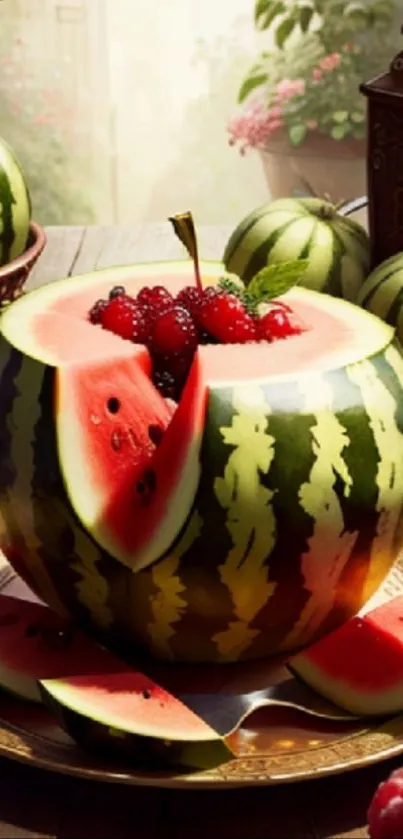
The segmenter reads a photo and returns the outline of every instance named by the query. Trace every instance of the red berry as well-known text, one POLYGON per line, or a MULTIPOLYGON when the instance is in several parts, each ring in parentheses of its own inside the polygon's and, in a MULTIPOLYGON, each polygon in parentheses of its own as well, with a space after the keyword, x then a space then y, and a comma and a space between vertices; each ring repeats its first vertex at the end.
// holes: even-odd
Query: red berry
POLYGON ((125 295, 121 295, 111 299, 103 311, 101 317, 101 323, 104 329, 108 330, 123 338, 131 340, 137 343, 145 343, 147 335, 147 324, 144 315, 133 298, 125 295))
POLYGON ((393 771, 388 779, 380 784, 373 797, 367 813, 370 839, 397 839, 403 837, 403 768, 393 771))
POLYGON ((169 291, 162 286, 155 286, 153 287, 143 287, 138 294, 136 300, 141 307, 145 307, 150 310, 150 314, 156 314, 161 311, 164 310, 173 303, 173 297, 169 291))
POLYGON ((184 307, 192 316, 197 323, 200 306, 204 298, 204 294, 203 291, 195 286, 187 286, 180 291, 176 297, 176 303, 184 307))
POLYGON ((101 323, 103 311, 104 311, 109 302, 103 299, 99 299, 92 307, 89 313, 89 319, 92 324, 99 324, 101 323))
POLYGON ((225 344, 234 343, 245 343, 249 341, 255 341, 257 337, 256 323, 254 318, 247 312, 241 300, 234 295, 218 289, 207 288, 200 306, 199 315, 200 324, 212 337, 225 344))
POLYGON ((192 318, 188 311, 181 306, 176 305, 158 315, 154 321, 150 343, 151 348, 154 353, 160 356, 188 356, 193 354, 197 346, 197 331, 192 318))
POLYGON ((291 311, 287 311, 283 305, 277 305, 272 307, 269 312, 259 318, 257 324, 258 336, 260 340, 272 341, 289 337, 293 335, 301 334, 303 327, 297 320, 291 311))

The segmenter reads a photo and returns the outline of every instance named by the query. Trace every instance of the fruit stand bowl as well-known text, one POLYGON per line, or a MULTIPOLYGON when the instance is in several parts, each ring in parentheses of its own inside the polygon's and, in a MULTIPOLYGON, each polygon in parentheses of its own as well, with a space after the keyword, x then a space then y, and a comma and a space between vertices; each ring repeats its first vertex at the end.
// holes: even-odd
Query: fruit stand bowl
POLYGON ((30 224, 27 245, 22 254, 0 267, 0 304, 1 306, 11 302, 16 299, 21 295, 23 287, 31 271, 43 250, 46 244, 46 235, 44 229, 37 223, 31 220, 30 224))

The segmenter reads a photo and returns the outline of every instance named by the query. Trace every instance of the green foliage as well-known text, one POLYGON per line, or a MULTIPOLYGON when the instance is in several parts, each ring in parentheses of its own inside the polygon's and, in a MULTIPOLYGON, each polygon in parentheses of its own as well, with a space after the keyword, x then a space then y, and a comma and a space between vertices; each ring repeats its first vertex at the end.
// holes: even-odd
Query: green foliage
POLYGON ((365 31, 382 26, 388 27, 396 15, 396 3, 392 0, 289 0, 289 2, 279 2, 279 0, 255 0, 255 20, 257 27, 261 30, 273 28, 277 44, 283 46, 296 27, 303 33, 307 32, 312 25, 316 25, 320 37, 331 51, 337 49, 342 45, 336 43, 339 35, 344 40, 346 36, 355 37, 358 30, 365 31))
MULTIPOLYGON (((311 130, 319 131, 336 140, 348 138, 360 140, 366 136, 366 101, 360 92, 360 84, 387 70, 393 57, 403 46, 399 30, 399 0, 286 0, 255 0, 255 23, 258 30, 269 30, 275 46, 262 54, 241 83, 238 95, 239 104, 245 104, 246 113, 251 102, 262 102, 266 110, 267 138, 271 135, 270 114, 276 112, 276 130, 283 124, 292 145, 302 144, 311 130), (291 83, 288 92, 284 80, 291 83)), ((244 121, 244 137, 241 128, 233 122, 232 142, 241 142, 244 150, 248 145, 258 145, 264 143, 264 128, 261 114, 259 130, 255 130, 244 121)))

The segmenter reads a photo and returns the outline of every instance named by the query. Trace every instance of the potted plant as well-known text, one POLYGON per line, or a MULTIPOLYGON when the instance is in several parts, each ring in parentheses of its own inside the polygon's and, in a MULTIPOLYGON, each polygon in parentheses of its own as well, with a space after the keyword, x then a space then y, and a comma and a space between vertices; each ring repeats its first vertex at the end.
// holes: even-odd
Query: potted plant
POLYGON ((311 193, 328 198, 335 203, 363 194, 366 190, 365 167, 366 102, 359 90, 360 83, 384 71, 399 47, 398 0, 255 0, 255 26, 271 36, 272 47, 264 51, 241 84, 238 97, 238 109, 228 125, 230 144, 238 146, 242 155, 250 148, 257 149, 261 157, 270 192, 272 198, 311 193))

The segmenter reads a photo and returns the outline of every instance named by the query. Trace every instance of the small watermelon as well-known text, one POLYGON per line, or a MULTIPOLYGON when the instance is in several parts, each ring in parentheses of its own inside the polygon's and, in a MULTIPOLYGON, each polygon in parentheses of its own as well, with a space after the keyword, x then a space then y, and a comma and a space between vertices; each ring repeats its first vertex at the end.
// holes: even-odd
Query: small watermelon
POLYGON ((247 285, 258 271, 267 265, 302 258, 309 259, 309 265, 301 284, 311 289, 354 301, 358 291, 369 271, 370 263, 370 251, 368 235, 360 225, 352 219, 341 216, 332 204, 317 198, 296 199, 290 198, 269 202, 250 214, 240 223, 232 234, 226 246, 223 261, 227 270, 239 276, 247 285))
POLYGON ((4 140, 0 138, 0 202, 1 214, 0 251, 0 265, 6 264, 20 255, 25 249, 27 245, 29 227, 31 216, 31 201, 25 177, 21 167, 12 150, 4 140))
POLYGON ((153 763, 165 762, 201 766, 229 757, 229 750, 216 732, 176 697, 142 673, 129 667, 78 629, 42 604, 0 594, 0 687, 25 700, 44 703, 56 716, 61 725, 81 744, 105 750, 122 752, 130 757, 153 763))
POLYGON ((312 646, 292 658, 287 664, 292 671, 329 700, 352 713, 367 716, 387 715, 403 711, 403 596, 399 596, 361 616, 356 616, 312 646))
POLYGON ((395 328, 398 339, 403 345, 403 253, 399 253, 381 264, 372 272, 364 282, 357 296, 356 303, 376 315, 395 328))

